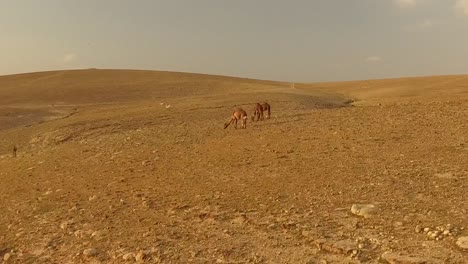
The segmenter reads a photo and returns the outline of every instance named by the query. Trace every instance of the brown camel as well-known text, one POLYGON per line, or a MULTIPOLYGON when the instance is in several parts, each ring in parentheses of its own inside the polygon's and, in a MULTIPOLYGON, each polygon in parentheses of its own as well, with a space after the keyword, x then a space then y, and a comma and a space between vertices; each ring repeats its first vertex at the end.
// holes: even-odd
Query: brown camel
POLYGON ((269 119, 271 115, 271 111, 270 108, 271 108, 269 104, 265 102, 262 104, 263 110, 263 111, 267 111, 268 112, 267 119, 269 119))
POLYGON ((241 127, 245 129, 246 128, 247 118, 247 113, 241 108, 237 108, 233 113, 229 122, 224 125, 224 129, 226 129, 230 124, 234 123, 234 126, 237 130, 237 124, 238 120, 241 120, 241 127))
POLYGON ((254 108, 254 113, 252 117, 252 121, 256 121, 255 120, 256 117, 258 122, 261 119, 263 119, 263 106, 261 104, 257 103, 256 104, 254 108))
POLYGON ((268 114, 267 117, 269 119, 271 114, 270 105, 266 102, 262 104, 258 103, 257 103, 254 108, 254 113, 252 117, 252 121, 256 120, 255 119, 255 117, 257 117, 257 121, 262 120, 264 120, 264 113, 266 110, 268 114))

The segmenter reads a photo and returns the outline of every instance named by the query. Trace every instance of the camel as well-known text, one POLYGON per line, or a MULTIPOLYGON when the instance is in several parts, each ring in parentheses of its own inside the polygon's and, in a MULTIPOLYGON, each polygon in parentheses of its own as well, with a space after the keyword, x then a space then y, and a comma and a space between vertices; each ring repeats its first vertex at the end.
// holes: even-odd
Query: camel
POLYGON ((251 117, 253 122, 254 120, 255 122, 255 117, 257 117, 257 121, 260 121, 258 120, 263 119, 263 106, 261 104, 257 103, 256 104, 254 108, 254 113, 252 117, 251 117))
POLYGON ((271 108, 269 104, 265 102, 262 104, 263 110, 263 111, 267 111, 268 112, 267 119, 270 119, 271 113, 270 107, 271 108))
POLYGON ((257 102, 254 108, 254 113, 252 117, 252 121, 256 120, 255 119, 255 117, 257 117, 257 121, 262 120, 264 120, 264 111, 267 111, 268 113, 267 118, 269 119, 271 114, 270 105, 266 102, 262 104, 258 103, 257 102))
POLYGON ((234 123, 234 126, 237 130, 237 124, 238 120, 241 120, 242 124, 241 123, 241 127, 245 129, 246 128, 247 118, 247 113, 241 108, 237 108, 233 113, 229 122, 224 125, 224 129, 226 129, 230 124, 234 123))

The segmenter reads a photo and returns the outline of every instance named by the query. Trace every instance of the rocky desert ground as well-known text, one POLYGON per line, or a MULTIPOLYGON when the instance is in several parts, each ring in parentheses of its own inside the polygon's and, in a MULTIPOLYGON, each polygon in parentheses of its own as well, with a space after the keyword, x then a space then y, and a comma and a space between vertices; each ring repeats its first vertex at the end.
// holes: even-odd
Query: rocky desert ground
POLYGON ((11 263, 369 263, 468 263, 468 76, 442 76, 330 83, 291 83, 173 72, 89 69, 0 76, 0 262, 11 263), (235 107, 242 107, 250 114, 246 129, 223 128, 235 107), (272 118, 257 122, 250 121, 255 102, 268 102, 272 108, 272 118))

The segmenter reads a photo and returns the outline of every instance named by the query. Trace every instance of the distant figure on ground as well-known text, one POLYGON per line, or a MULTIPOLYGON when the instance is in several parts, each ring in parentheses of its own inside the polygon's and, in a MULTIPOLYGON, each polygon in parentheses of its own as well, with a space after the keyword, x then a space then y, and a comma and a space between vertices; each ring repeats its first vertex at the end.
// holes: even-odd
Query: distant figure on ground
POLYGON ((17 147, 15 144, 13 147, 13 157, 15 157, 16 159, 17 155, 17 147))
POLYGON ((237 108, 233 113, 229 122, 224 125, 224 129, 226 129, 230 124, 234 123, 234 126, 237 130, 237 124, 238 120, 241 120, 241 127, 245 129, 246 127, 247 117, 247 113, 241 108, 237 108))

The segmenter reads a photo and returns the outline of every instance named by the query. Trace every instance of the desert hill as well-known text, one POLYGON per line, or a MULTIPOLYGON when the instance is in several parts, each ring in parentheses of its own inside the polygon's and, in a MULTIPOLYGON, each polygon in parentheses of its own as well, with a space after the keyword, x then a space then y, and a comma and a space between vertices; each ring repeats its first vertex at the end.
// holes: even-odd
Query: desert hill
POLYGON ((429 98, 434 99, 461 97, 468 98, 468 75, 448 75, 446 76, 434 76, 390 79, 355 81, 345 82, 302 84, 296 86, 308 89, 316 89, 330 92, 333 91, 356 99, 360 101, 404 101, 420 99, 425 100, 429 98))
POLYGON ((249 88, 253 91, 267 87, 281 86, 283 84, 267 81, 260 81, 248 79, 200 74, 156 71, 130 70, 110 70, 88 69, 85 70, 56 71, 0 76, 0 98, 2 104, 84 104, 137 101, 142 100, 193 96, 205 95, 228 94, 232 92, 237 93, 249 88))
POLYGON ((463 241, 467 237, 468 137, 468 76, 441 76, 331 83, 290 83, 198 74, 149 71, 88 69, 21 74, 0 77, 0 255, 9 263, 188 263, 464 263, 468 257, 463 241), (236 106, 248 110, 247 129, 222 128, 236 106), (255 102, 268 101, 272 107, 271 118, 256 122, 250 120, 255 102), (354 210, 363 204, 375 206, 370 210, 354 210), (13 151, 14 144, 17 148, 16 158, 13 151))

